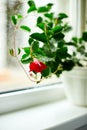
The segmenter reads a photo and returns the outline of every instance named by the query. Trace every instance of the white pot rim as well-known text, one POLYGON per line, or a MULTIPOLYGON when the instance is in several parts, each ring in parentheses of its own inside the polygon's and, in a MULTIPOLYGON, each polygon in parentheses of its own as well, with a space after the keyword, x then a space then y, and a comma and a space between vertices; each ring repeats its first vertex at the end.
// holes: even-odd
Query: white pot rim
POLYGON ((78 66, 74 67, 71 71, 66 71, 64 72, 64 76, 68 77, 72 77, 76 78, 85 79, 87 80, 87 67, 76 67, 78 66))

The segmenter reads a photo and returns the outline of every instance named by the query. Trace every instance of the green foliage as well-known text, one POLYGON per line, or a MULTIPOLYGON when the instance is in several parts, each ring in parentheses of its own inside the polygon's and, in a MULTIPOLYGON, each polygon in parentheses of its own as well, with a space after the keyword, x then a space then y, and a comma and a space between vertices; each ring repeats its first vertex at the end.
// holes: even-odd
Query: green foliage
POLYGON ((66 23, 64 26, 64 27, 63 31, 66 32, 68 32, 72 30, 72 27, 66 23))
POLYGON ((40 29, 44 31, 45 27, 45 24, 44 23, 40 23, 36 25, 40 28, 40 29))
POLYGON ((34 39, 30 37, 29 38, 28 42, 30 46, 31 46, 31 45, 34 41, 34 39))
POLYGON ((38 13, 40 13, 49 12, 51 9, 53 5, 54 4, 50 3, 45 6, 42 6, 38 8, 38 13))
POLYGON ((27 2, 30 7, 35 6, 36 6, 34 1, 32 0, 30 0, 27 2))
POLYGON ((43 42, 47 42, 46 36, 45 33, 34 33, 30 35, 31 37, 32 38, 39 41, 43 42))
POLYGON ((82 37, 83 40, 87 42, 87 32, 83 32, 82 37))
POLYGON ((43 69, 42 76, 47 78, 47 75, 48 77, 51 73, 51 69, 52 68, 48 67, 44 70, 43 69))
POLYGON ((28 32, 32 31, 31 30, 28 26, 23 25, 21 26, 20 27, 20 28, 28 32))
POLYGON ((28 64, 33 60, 31 56, 30 55, 30 48, 28 47, 24 47, 23 50, 24 50, 24 54, 22 55, 21 62, 24 64, 28 64))
POLYGON ((65 44, 68 46, 74 47, 73 48, 72 59, 75 64, 76 65, 80 66, 84 66, 84 64, 87 65, 87 57, 86 52, 87 54, 86 48, 87 36, 87 32, 83 32, 81 37, 80 38, 76 37, 72 37, 71 41, 65 44))
POLYGON ((63 63, 63 69, 69 71, 75 66, 75 64, 73 60, 65 60, 63 63))
POLYGON ((55 14, 52 13, 45 13, 44 16, 51 20, 53 19, 53 15, 55 14))
MULTIPOLYGON (((18 14, 12 16, 12 21, 16 28, 17 28, 17 24, 19 25, 22 30, 29 32, 28 46, 27 44, 26 47, 23 48, 23 54, 22 52, 21 62, 24 64, 29 64, 36 59, 37 59, 45 64, 46 64, 47 68, 41 72, 41 78, 44 77, 46 78, 53 73, 57 75, 58 76, 65 70, 70 70, 73 68, 74 64, 73 60, 76 55, 76 53, 73 53, 73 58, 68 52, 68 46, 74 45, 76 48, 78 45, 77 41, 79 40, 75 37, 69 42, 66 42, 65 37, 67 32, 71 31, 71 27, 68 23, 64 22, 64 19, 66 19, 69 17, 64 13, 59 13, 55 18, 55 12, 53 12, 51 11, 53 4, 51 3, 49 3, 43 6, 37 7, 35 2, 33 1, 35 0, 30 0, 26 3, 28 4, 27 16, 29 16, 29 13, 33 13, 35 11, 36 16, 37 14, 36 25, 36 29, 37 27, 41 30, 39 31, 32 32, 32 28, 31 28, 26 25, 22 25, 18 24, 18 22, 23 19, 24 19, 24 17, 18 14)), ((78 46, 78 51, 84 51, 83 45, 78 46)), ((10 49, 10 54, 14 56, 14 49, 10 49)), ((86 34, 83 34, 83 38, 85 42, 86 40, 86 34)), ((21 51, 18 47, 18 55, 19 55, 21 51)), ((81 45, 81 40, 82 39, 79 39, 81 45)))
POLYGON ((61 40, 66 36, 64 34, 60 32, 61 33, 55 33, 53 34, 53 38, 57 40, 61 40))
POLYGON ((64 13, 59 13, 58 15, 58 19, 62 19, 61 20, 69 17, 64 13))
POLYGON ((43 18, 39 16, 37 19, 37 25, 43 22, 43 18))
POLYGON ((21 61, 23 64, 28 64, 33 61, 33 59, 29 57, 25 54, 25 55, 22 56, 21 61))
POLYGON ((24 49, 23 47, 24 52, 29 55, 30 53, 30 48, 29 47, 25 47, 24 49))
POLYGON ((13 15, 12 18, 12 22, 15 26, 18 22, 19 21, 24 17, 22 15, 18 14, 17 15, 13 15))
POLYGON ((13 48, 12 48, 8 50, 10 51, 9 52, 11 56, 15 56, 15 53, 13 48))
POLYGON ((77 37, 73 37, 72 40, 73 42, 78 43, 78 39, 79 40, 77 37))
POLYGON ((29 10, 28 8, 27 13, 30 13, 37 10, 35 3, 33 0, 29 0, 28 2, 29 10))
POLYGON ((21 49, 19 47, 18 50, 18 56, 21 52, 21 49))
POLYGON ((56 26, 51 30, 55 33, 57 33, 62 31, 63 29, 64 28, 60 25, 61 26, 56 26))

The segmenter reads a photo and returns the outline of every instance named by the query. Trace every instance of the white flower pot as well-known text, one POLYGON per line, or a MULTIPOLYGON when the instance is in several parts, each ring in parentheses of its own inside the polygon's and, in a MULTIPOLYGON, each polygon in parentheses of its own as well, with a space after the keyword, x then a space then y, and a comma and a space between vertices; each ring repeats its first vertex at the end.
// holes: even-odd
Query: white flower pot
POLYGON ((87 68, 81 67, 77 67, 79 68, 74 68, 72 71, 68 72, 64 72, 63 78, 65 91, 66 95, 71 103, 73 103, 77 105, 83 106, 87 106, 87 68))

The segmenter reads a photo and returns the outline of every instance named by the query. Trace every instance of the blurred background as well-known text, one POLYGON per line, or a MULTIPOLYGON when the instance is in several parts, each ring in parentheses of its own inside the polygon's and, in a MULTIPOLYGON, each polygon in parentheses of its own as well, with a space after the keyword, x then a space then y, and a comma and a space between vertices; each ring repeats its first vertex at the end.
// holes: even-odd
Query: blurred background
MULTIPOLYGON (((34 86, 34 83, 30 82, 23 71, 20 67, 18 63, 15 58, 11 57, 9 54, 9 48, 12 48, 13 46, 13 41, 14 37, 13 34, 14 32, 13 27, 11 21, 11 16, 17 13, 25 14, 27 10, 27 0, 0 0, 0 92, 11 90, 20 89, 22 88, 34 86)), ((86 22, 87 14, 86 16, 87 8, 87 0, 78 0, 80 1, 74 0, 35 0, 37 6, 41 6, 47 4, 48 2, 53 3, 54 3, 53 11, 57 14, 61 12, 67 13, 69 17, 68 21, 73 28, 72 32, 70 32, 70 33, 67 40, 69 40, 70 39, 72 35, 79 36, 81 35, 81 32, 87 29, 87 24, 86 26, 87 20, 86 22)), ((17 33, 16 42, 17 46, 23 48, 21 47, 26 46, 28 38, 28 34, 20 31, 20 32, 17 33)), ((35 15, 36 14, 32 15, 27 19, 24 22, 28 24, 29 24, 29 26, 33 27, 32 25, 34 24, 35 20, 35 15)), ((59 79, 53 78, 56 79, 50 82, 55 82, 59 79)), ((43 82, 47 84, 47 80, 43 82)), ((48 78, 48 84, 50 80, 48 78)), ((32 29, 35 31, 35 28, 32 29)), ((28 69, 25 70, 28 72, 28 69)), ((28 66, 25 67, 28 68, 28 66)))

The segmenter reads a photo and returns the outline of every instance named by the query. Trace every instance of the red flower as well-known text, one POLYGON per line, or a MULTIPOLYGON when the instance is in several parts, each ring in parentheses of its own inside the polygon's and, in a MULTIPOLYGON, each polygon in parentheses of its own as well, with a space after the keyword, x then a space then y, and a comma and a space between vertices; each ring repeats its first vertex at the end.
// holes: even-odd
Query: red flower
POLYGON ((37 72, 35 73, 41 72, 47 68, 47 67, 44 63, 37 60, 33 60, 35 61, 31 62, 29 66, 30 70, 31 71, 37 72))

